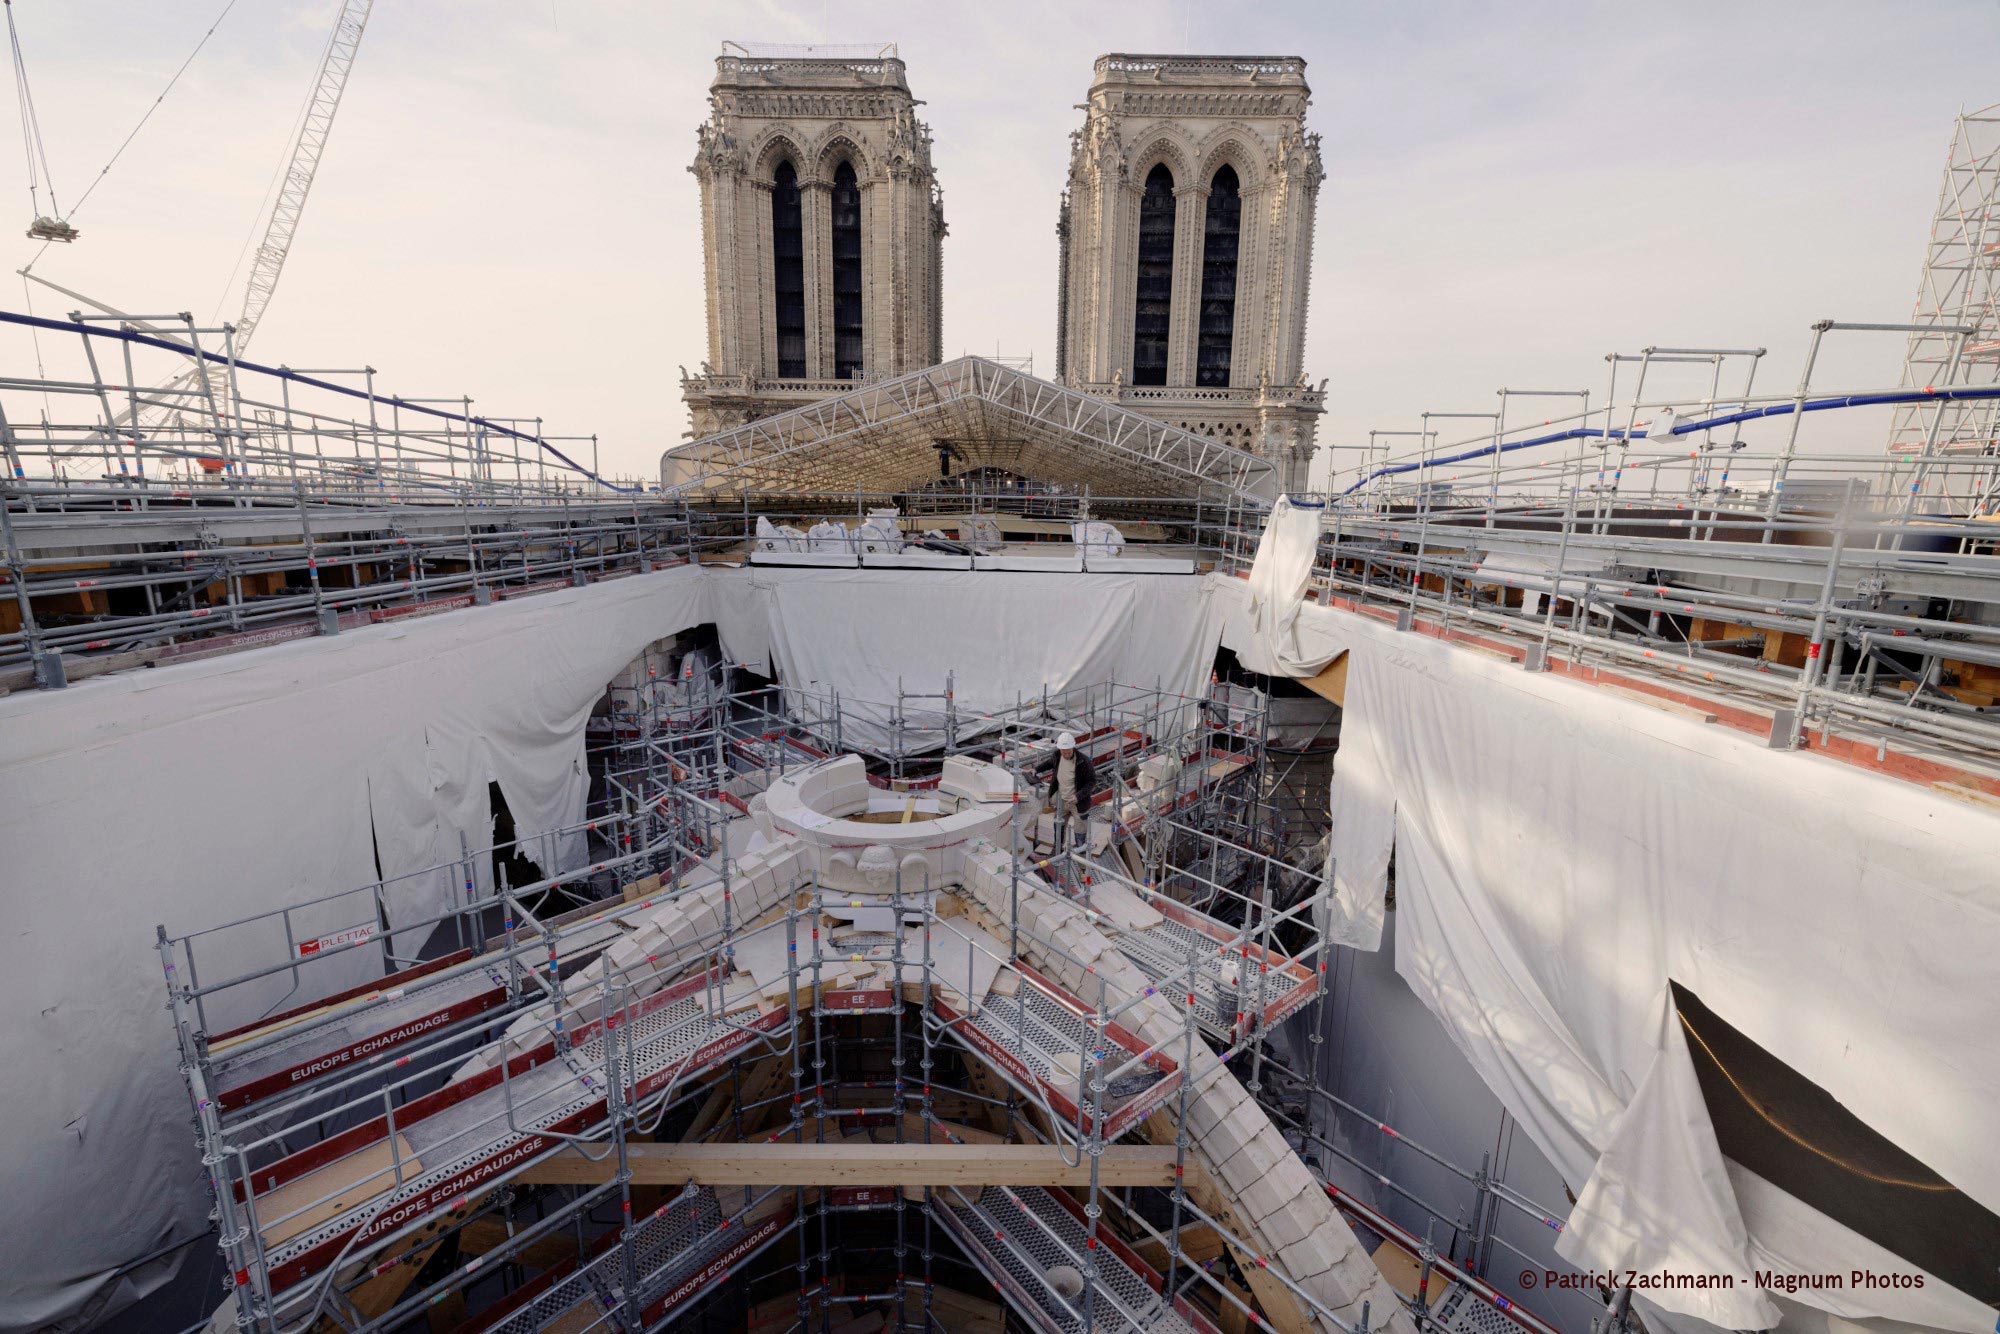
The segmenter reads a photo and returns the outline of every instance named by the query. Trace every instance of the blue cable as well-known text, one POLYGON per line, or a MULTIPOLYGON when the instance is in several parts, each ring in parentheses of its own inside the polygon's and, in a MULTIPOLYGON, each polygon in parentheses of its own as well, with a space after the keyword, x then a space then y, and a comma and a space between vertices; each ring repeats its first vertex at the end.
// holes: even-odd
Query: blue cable
POLYGON ((131 330, 99 328, 76 321, 64 321, 0 311, 0 321, 27 327, 110 338, 164 350, 218 364, 267 375, 354 398, 379 402, 407 411, 477 427, 532 445, 561 461, 566 467, 612 491, 629 494, 644 493, 644 486, 621 486, 609 482, 541 439, 486 419, 452 412, 390 396, 376 395, 279 367, 270 366, 205 351, 198 352, 183 344, 131 330))
MULTIPOLYGON (((1386 466, 1366 475, 1338 494, 1346 495, 1379 478, 1472 459, 1579 438, 1646 439, 1647 433, 1580 427, 1525 440, 1485 445, 1452 455, 1421 461, 1386 466)), ((1965 401, 2000 397, 2000 385, 1936 390, 1895 391, 1807 400, 1802 407, 1805 412, 1927 401, 1965 401)), ((1752 420, 1793 414, 1801 408, 1796 400, 1728 413, 1709 418, 1676 424, 1668 434, 1678 436, 1752 420)))

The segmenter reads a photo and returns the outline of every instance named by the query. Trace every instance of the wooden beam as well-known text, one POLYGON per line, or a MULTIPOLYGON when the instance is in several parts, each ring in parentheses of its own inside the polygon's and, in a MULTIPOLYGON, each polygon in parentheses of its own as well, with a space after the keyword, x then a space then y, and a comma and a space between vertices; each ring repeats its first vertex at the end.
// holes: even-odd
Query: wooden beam
MULTIPOLYGON (((567 1231, 541 1237, 515 1252, 511 1258, 529 1269, 544 1270, 578 1260, 578 1245, 574 1236, 567 1231)), ((503 1219, 489 1216, 472 1220, 465 1225, 460 1234, 460 1250, 467 1255, 485 1255, 513 1240, 503 1219)))
MULTIPOLYGON (((1237 1216, 1229 1197, 1209 1174, 1201 1155, 1190 1153, 1185 1160, 1184 1190, 1197 1206, 1222 1225, 1224 1241, 1248 1283, 1267 1327, 1281 1334, 1312 1334, 1316 1327, 1305 1308, 1291 1290, 1271 1275, 1237 1239, 1251 1232, 1237 1216)), ((1143 1133, 1158 1144, 1170 1144, 1176 1133, 1175 1123, 1166 1111, 1156 1111, 1141 1123, 1143 1133)))
MULTIPOLYGON (((690 1180, 708 1186, 1088 1186, 1091 1164, 1069 1165, 1052 1147, 1010 1144, 869 1144, 849 1141, 835 1144, 634 1144, 627 1152, 635 1183, 676 1185, 690 1180)), ((1170 1145, 1108 1146, 1098 1161, 1100 1186, 1170 1186, 1173 1180, 1174 1151, 1170 1145)), ((595 1162, 567 1153, 528 1169, 519 1179, 525 1183, 576 1185, 609 1181, 617 1163, 612 1157, 595 1162)))
POLYGON ((1349 658, 1347 652, 1343 651, 1314 676, 1302 679, 1301 683, 1317 694, 1338 706, 1344 707, 1344 697, 1348 674, 1349 658))

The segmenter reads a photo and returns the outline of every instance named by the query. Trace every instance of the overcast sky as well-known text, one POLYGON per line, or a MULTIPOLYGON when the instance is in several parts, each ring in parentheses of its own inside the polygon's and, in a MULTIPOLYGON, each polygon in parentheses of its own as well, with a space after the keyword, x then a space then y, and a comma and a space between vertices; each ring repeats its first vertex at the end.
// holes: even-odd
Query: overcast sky
MULTIPOLYGON (((705 357, 697 188, 687 166, 720 41, 896 41, 931 127, 946 204, 945 349, 1053 358, 1058 197, 1094 58, 1105 51, 1299 54, 1306 59, 1328 178, 1320 197, 1306 366, 1331 384, 1321 443, 1351 442, 1429 411, 1492 410, 1496 388, 1602 387, 1605 353, 1656 343, 1770 347, 1760 382, 1776 390, 1794 385, 1812 320, 1907 320, 1954 114, 2000 99, 2000 4, 1185 4, 592 3, 587 0, 382 0, 375 10, 286 275, 253 354, 297 366, 377 366, 382 388, 410 395, 472 394, 479 412, 545 418, 550 433, 600 434, 605 471, 649 474, 686 428, 676 369, 705 357)), ((330 0, 242 0, 75 220, 83 241, 48 252, 36 271, 130 312, 234 313, 242 298, 239 262, 338 6, 330 0)), ((59 193, 76 199, 223 7, 222 0, 18 0, 14 5, 59 193)), ((1895 381, 1900 344, 1856 335, 1829 349, 1816 384, 1865 388, 1895 381)), ((3 219, 30 216, 19 158, 3 219)), ((26 339, 6 333, 10 374, 31 369, 26 339)), ((9 270, 35 253, 11 226, 9 270)), ((37 290, 36 311, 61 314, 74 303, 37 290)))

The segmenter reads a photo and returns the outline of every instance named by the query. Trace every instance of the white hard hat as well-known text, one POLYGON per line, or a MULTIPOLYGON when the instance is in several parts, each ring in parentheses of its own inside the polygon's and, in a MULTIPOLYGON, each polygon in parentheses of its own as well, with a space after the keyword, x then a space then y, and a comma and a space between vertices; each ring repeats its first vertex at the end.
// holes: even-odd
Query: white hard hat
POLYGON ((1059 750, 1074 750, 1076 743, 1076 738, 1072 733, 1064 732, 1057 739, 1056 745, 1059 750))

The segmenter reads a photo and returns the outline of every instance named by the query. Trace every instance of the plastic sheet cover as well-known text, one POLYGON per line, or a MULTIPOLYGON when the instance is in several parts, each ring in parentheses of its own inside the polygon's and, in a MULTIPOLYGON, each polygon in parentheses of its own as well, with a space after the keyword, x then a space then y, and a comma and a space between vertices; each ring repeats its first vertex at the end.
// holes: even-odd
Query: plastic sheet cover
MULTIPOLYGON (((1349 653, 1342 739, 1333 783, 1329 923, 1334 940, 1365 950, 1380 945, 1390 851, 1396 859, 1396 968, 1581 1197, 1559 1251, 1580 1267, 1687 1273, 1830 1272, 1886 1251, 1721 1157, 1667 994, 1669 978, 1691 988, 1719 1015, 1987 1208, 2000 1210, 2000 1157, 1991 1152, 1991 1109, 2000 1103, 2000 916, 2000 816, 1943 794, 1812 754, 1772 751, 1753 736, 1647 706, 1575 679, 1537 673, 1351 612, 1307 604, 1297 610, 1297 638, 1309 668, 1349 653)), ((1967 1331, 1991 1329, 1995 1313, 1932 1276, 1921 1291, 1800 1292, 1793 1299, 1848 1318, 1880 1317, 1967 1331)), ((1742 1281, 1732 1291, 1655 1290, 1659 1306, 1733 1329, 1769 1328, 1780 1308, 1742 1281)), ((1225 604, 1224 645, 1256 658, 1266 635, 1240 584, 1225 604)))
POLYGON ((1276 502, 1260 538, 1248 579, 1249 615, 1255 632, 1257 666, 1251 668, 1268 674, 1295 676, 1312 674, 1324 663, 1311 661, 1313 650, 1300 644, 1297 625, 1314 560, 1324 511, 1322 505, 1296 502, 1283 495, 1276 502))
POLYGON ((960 736, 976 735, 989 715, 1070 687, 1115 682, 1194 696, 1205 691, 1221 627, 1209 614, 1210 582, 1198 576, 758 567, 733 575, 730 593, 717 599, 718 626, 729 659, 777 675, 787 687, 840 697, 845 741, 859 746, 924 748, 942 745, 948 672, 960 736), (916 697, 908 700, 900 730, 894 720, 898 687, 916 697))
MULTIPOLYGON (((79 1325, 158 1286, 184 1255, 209 1263, 205 1198, 152 929, 193 930, 366 885, 382 877, 405 877, 391 897, 392 925, 438 912, 454 889, 445 875, 411 875, 491 843, 490 784, 497 783, 523 834, 580 821, 586 796, 584 724, 606 685, 651 643, 698 624, 718 623, 733 659, 768 669, 773 645, 786 678, 838 686, 850 700, 893 699, 897 680, 938 683, 954 667, 962 711, 1012 706, 1018 691, 1114 679, 1199 689, 1219 633, 1200 577, 681 568, 177 665, 0 698, 0 899, 7 907, 1 942, 0 1175, 9 1193, 0 1221, 0 1330, 79 1325)), ((282 973, 241 1013, 212 1016, 218 1029, 303 1000, 282 973)), ((202 954, 205 982, 286 957, 276 931, 254 959, 202 954)), ((322 971, 314 995, 377 974, 379 955, 354 951, 351 976, 322 971)), ((352 926, 352 904, 297 919, 304 932, 352 926)), ((583 859, 581 843, 555 855, 583 859)))
MULTIPOLYGON (((22 693, 0 700, 0 835, 7 928, 0 940, 6 1022, 0 1029, 0 1172, 9 1200, 0 1218, 0 1329, 78 1319, 142 1293, 168 1275, 178 1252, 113 1280, 117 1268, 205 1230, 206 1206, 152 928, 195 929, 374 881, 425 868, 491 843, 489 784, 497 782, 522 832, 580 821, 585 797, 583 723, 607 681, 649 642, 709 618, 704 572, 685 568, 201 661, 85 681, 59 693, 22 693)), ((402 921, 442 908, 449 885, 410 883, 392 902, 402 921)), ((219 973, 253 966, 249 960, 213 959, 219 973)), ((276 1009, 286 993, 281 984, 259 1000, 276 1009)), ((203 1239, 187 1249, 208 1262, 203 1239)))

